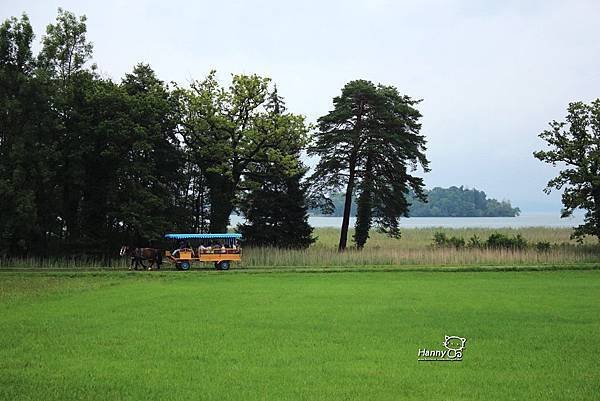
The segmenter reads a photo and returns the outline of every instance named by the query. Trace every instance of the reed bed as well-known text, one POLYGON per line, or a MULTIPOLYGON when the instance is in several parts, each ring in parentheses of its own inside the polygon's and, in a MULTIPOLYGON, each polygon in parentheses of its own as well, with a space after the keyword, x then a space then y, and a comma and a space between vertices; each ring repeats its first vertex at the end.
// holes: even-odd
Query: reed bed
POLYGON ((129 266, 130 260, 116 257, 115 258, 105 259, 68 258, 64 257, 58 258, 48 258, 30 257, 28 258, 0 258, 0 269, 20 269, 24 270, 29 269, 64 270, 77 270, 81 269, 92 270, 127 270, 129 266))
MULTIPOLYGON (((339 228, 321 228, 314 230, 318 241, 307 250, 286 250, 267 248, 245 248, 243 267, 308 267, 315 266, 340 267, 378 265, 385 266, 422 266, 503 265, 535 265, 585 263, 593 263, 600 262, 600 247, 596 239, 587 236, 581 244, 571 239, 572 230, 567 228, 548 228, 542 227, 520 228, 456 228, 423 228, 403 229, 401 239, 394 239, 373 230, 365 248, 361 251, 352 248, 351 240, 347 251, 338 253, 339 228), (467 240, 474 235, 484 240, 494 233, 500 233, 511 237, 519 234, 533 245, 538 242, 550 242, 551 248, 547 251, 539 251, 532 247, 522 250, 500 249, 459 249, 434 247, 432 243, 435 232, 442 232, 449 236, 461 237, 467 240)), ((349 235, 350 240, 353 234, 352 229, 349 235)))
MULTIPOLYGON (((316 243, 307 250, 295 250, 268 248, 255 248, 245 247, 243 251, 243 262, 237 268, 245 269, 262 268, 294 268, 298 267, 347 268, 365 266, 459 266, 558 265, 592 263, 600 263, 600 246, 595 238, 587 237, 582 244, 570 239, 572 229, 534 227, 517 229, 469 228, 456 229, 446 228, 415 228, 402 230, 402 238, 394 239, 380 233, 373 231, 365 249, 361 251, 352 248, 352 229, 349 236, 349 248, 343 253, 338 253, 339 228, 315 228, 316 243), (436 247, 432 245, 435 232, 442 232, 449 236, 461 237, 466 240, 475 235, 484 241, 491 233, 500 233, 511 237, 519 234, 532 245, 523 250, 501 249, 436 247), (550 250, 539 251, 533 246, 538 242, 547 242, 551 244, 550 250)), ((0 259, 0 268, 8 269, 89 270, 127 270, 130 260, 117 258, 106 260, 71 258, 45 259, 35 258, 23 259, 0 259)))
POLYGON ((243 267, 307 267, 314 266, 337 267, 362 266, 426 266, 509 265, 547 265, 600 262, 600 248, 593 246, 574 246, 569 248, 562 247, 543 252, 532 249, 519 250, 489 249, 417 248, 367 248, 361 251, 351 249, 341 253, 331 248, 313 248, 306 250, 287 250, 263 248, 249 249, 244 251, 243 267))

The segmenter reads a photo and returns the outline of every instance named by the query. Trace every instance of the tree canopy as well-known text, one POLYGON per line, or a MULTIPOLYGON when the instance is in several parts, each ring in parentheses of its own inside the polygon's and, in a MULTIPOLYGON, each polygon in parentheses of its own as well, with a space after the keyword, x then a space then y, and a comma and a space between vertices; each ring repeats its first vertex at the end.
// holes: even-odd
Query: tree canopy
POLYGON ((182 116, 179 131, 191 160, 206 178, 205 182, 210 206, 210 232, 222 232, 227 230, 230 215, 238 205, 241 193, 253 187, 248 175, 259 170, 262 165, 275 164, 288 175, 293 175, 298 165, 296 147, 290 144, 303 143, 308 130, 303 117, 286 112, 279 112, 269 107, 270 79, 254 75, 234 75, 230 86, 226 89, 219 84, 213 70, 204 81, 195 81, 189 89, 182 89, 177 92, 180 111, 182 116))
POLYGON ((534 156, 542 161, 562 168, 558 176, 548 182, 545 192, 550 193, 552 189, 560 190, 564 188, 562 199, 563 206, 562 217, 571 216, 576 209, 581 209, 586 211, 583 224, 575 228, 574 237, 580 238, 586 235, 596 236, 600 241, 600 98, 589 104, 581 102, 570 103, 567 109, 567 116, 564 122, 552 121, 549 128, 538 135, 547 143, 547 149, 534 152, 534 156))

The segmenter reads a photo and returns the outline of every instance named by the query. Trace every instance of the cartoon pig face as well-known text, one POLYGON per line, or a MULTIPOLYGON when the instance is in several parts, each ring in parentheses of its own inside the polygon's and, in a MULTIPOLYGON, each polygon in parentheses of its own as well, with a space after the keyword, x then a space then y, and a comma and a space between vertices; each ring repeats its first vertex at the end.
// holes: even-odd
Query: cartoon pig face
POLYGON ((465 348, 466 338, 462 338, 457 336, 445 336, 445 340, 444 341, 443 346, 447 348, 448 350, 459 351, 463 350, 465 348))

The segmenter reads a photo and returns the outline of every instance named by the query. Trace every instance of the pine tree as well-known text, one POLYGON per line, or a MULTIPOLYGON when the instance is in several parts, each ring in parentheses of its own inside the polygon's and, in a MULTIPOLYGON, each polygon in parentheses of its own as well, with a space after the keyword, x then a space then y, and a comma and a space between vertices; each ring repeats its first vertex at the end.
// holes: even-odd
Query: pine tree
POLYGON ((290 177, 284 177, 278 174, 273 174, 258 188, 252 191, 245 199, 246 206, 242 209, 246 219, 246 223, 237 227, 244 238, 245 243, 252 246, 270 246, 282 248, 305 248, 311 245, 315 240, 312 235, 313 229, 308 223, 308 217, 306 201, 306 191, 300 183, 300 179, 304 175, 303 171, 290 177))
POLYGON ((410 174, 420 165, 424 171, 428 171, 428 162, 425 156, 425 138, 419 133, 421 125, 418 121, 421 116, 414 106, 420 102, 399 94, 396 88, 374 84, 368 81, 360 80, 350 82, 343 88, 341 96, 334 98, 334 110, 319 119, 319 129, 314 143, 309 149, 309 155, 319 156, 320 160, 310 180, 313 185, 313 193, 334 193, 341 190, 345 192, 344 212, 338 248, 341 252, 346 248, 350 214, 353 196, 359 194, 355 240, 358 248, 362 248, 366 242, 372 223, 376 223, 379 229, 394 237, 399 237, 399 218, 407 214, 409 205, 406 196, 411 188, 419 198, 425 198, 423 179, 410 174))

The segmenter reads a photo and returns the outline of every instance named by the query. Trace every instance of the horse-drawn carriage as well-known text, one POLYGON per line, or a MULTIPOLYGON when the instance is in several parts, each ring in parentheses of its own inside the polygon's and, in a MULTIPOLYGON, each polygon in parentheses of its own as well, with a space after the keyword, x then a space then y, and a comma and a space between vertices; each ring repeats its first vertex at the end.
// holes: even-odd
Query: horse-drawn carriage
POLYGON ((179 242, 179 247, 172 252, 166 251, 165 258, 174 264, 178 270, 189 270, 194 262, 210 263, 214 263, 214 267, 219 270, 228 270, 232 261, 241 261, 241 249, 239 245, 241 234, 229 233, 223 234, 166 234, 165 238, 174 240, 179 242))

